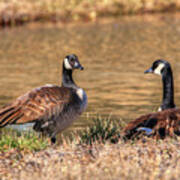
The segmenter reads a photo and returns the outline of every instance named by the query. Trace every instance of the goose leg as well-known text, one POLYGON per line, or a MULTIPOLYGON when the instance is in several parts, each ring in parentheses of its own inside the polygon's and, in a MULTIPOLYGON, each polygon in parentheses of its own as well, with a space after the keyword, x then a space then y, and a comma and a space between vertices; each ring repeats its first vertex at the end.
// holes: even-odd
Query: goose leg
POLYGON ((54 144, 56 143, 56 137, 51 137, 51 143, 54 144))

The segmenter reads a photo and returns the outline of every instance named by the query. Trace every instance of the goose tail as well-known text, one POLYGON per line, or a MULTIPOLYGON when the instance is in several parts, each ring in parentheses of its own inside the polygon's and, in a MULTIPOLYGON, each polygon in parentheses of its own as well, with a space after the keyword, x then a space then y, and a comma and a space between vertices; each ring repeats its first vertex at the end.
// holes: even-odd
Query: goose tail
POLYGON ((15 107, 11 105, 9 105, 5 107, 0 110, 0 128, 1 128, 9 124, 15 124, 17 120, 21 118, 23 115, 23 113, 22 115, 19 107, 15 107))

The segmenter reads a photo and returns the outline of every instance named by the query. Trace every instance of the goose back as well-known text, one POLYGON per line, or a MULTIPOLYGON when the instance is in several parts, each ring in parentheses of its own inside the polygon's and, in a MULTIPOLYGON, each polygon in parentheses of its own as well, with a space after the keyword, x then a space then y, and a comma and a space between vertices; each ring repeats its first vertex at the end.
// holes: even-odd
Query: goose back
POLYGON ((173 108, 175 109, 168 109, 161 112, 152 113, 145 115, 142 116, 134 120, 127 124, 127 125, 123 130, 123 137, 126 139, 130 139, 138 137, 142 132, 143 131, 139 131, 139 128, 143 127, 144 129, 146 128, 151 130, 152 132, 151 131, 150 135, 157 138, 164 138, 167 136, 169 136, 180 135, 180 109, 179 109, 173 108))

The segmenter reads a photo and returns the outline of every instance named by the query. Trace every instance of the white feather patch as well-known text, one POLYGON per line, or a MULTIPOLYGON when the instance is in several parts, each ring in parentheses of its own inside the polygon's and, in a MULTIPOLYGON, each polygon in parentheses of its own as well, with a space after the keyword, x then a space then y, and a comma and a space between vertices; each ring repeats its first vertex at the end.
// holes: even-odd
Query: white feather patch
POLYGON ((72 68, 67 58, 64 59, 64 64, 66 69, 72 69, 72 68))
POLYGON ((162 108, 160 106, 158 109, 158 112, 162 111, 162 108))
POLYGON ((161 63, 160 63, 156 69, 154 71, 155 74, 161 75, 161 70, 164 68, 165 64, 161 63))
POLYGON ((76 67, 78 67, 78 63, 76 61, 74 65, 76 67))
POLYGON ((86 109, 87 105, 87 96, 85 92, 82 88, 78 88, 76 91, 76 93, 80 99, 81 100, 80 111, 81 112, 82 112, 86 109))
POLYGON ((51 84, 47 84, 44 86, 49 87, 54 87, 56 85, 51 84))
POLYGON ((82 101, 84 97, 84 90, 82 88, 79 88, 79 90, 78 88, 76 92, 78 96, 82 101))

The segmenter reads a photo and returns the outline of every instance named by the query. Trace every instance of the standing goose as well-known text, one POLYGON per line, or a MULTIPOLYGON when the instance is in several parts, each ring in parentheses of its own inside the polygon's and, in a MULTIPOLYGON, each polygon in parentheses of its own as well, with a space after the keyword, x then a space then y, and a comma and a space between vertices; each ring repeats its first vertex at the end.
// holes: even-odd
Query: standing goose
POLYGON ((10 104, 4 107, 0 111, 0 127, 3 127, 9 124, 21 124, 33 122, 35 123, 33 127, 34 130, 46 134, 51 138, 51 142, 54 143, 56 142, 56 135, 63 130, 71 125, 72 122, 80 116, 82 112, 86 109, 87 103, 87 97, 85 91, 81 88, 76 85, 72 77, 73 70, 76 69, 84 70, 80 63, 76 55, 72 54, 65 57, 63 62, 62 79, 62 86, 52 85, 47 85, 36 88, 19 97, 14 101, 10 104))
POLYGON ((145 71, 145 73, 152 73, 157 74, 162 76, 163 88, 163 99, 162 104, 159 109, 160 112, 147 114, 148 115, 143 115, 127 124, 123 131, 123 136, 127 139, 133 138, 139 135, 141 131, 145 131, 146 135, 155 135, 160 138, 164 138, 167 135, 171 135, 175 134, 179 135, 180 131, 179 127, 180 121, 180 109, 175 109, 174 98, 173 76, 173 75, 170 64, 167 61, 163 60, 157 60, 153 63, 152 67, 145 71))

